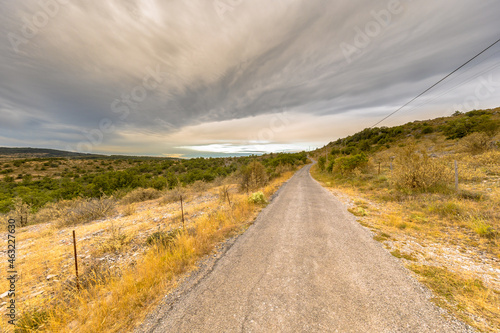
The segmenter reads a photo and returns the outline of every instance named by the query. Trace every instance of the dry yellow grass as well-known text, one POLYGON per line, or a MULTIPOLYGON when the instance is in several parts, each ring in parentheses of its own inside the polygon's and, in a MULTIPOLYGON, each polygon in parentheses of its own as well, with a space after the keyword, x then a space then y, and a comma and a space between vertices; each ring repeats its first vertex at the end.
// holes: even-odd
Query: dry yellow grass
MULTIPOLYGON (((49 223, 18 229, 17 239, 19 246, 17 262, 20 278, 17 284, 21 295, 18 299, 20 324, 26 326, 18 331, 76 332, 120 332, 132 330, 174 285, 181 275, 196 268, 196 262, 214 249, 215 245, 229 236, 243 231, 255 217, 261 207, 248 203, 247 195, 231 192, 231 207, 226 203, 221 204, 217 194, 220 189, 214 188, 202 193, 191 194, 185 204, 186 230, 178 234, 172 245, 164 246, 159 244, 148 246, 145 240, 155 232, 167 232, 182 226, 178 202, 165 203, 161 198, 141 203, 136 203, 134 209, 127 205, 117 207, 122 214, 113 218, 76 226, 81 282, 84 287, 80 292, 76 290, 74 282, 74 267, 71 228, 57 229, 49 223), (46 277, 53 274, 58 275, 47 282, 46 277)), ((294 173, 288 172, 262 189, 268 198, 294 173)), ((3 332, 12 329, 2 320, 0 328, 3 332)), ((0 282, 0 290, 4 290, 8 284, 3 278, 0 282)))

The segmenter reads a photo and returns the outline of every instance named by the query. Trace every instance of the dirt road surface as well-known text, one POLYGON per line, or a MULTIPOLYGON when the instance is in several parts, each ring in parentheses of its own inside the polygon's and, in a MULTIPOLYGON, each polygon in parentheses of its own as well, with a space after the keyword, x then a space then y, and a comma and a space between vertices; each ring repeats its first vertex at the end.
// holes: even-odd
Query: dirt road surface
POLYGON ((212 269, 185 292, 175 297, 175 301, 158 309, 138 331, 145 332, 471 332, 470 328, 455 320, 445 319, 444 312, 429 301, 431 294, 410 276, 399 260, 391 256, 380 244, 373 240, 369 231, 360 226, 333 195, 313 180, 309 173, 310 166, 306 166, 285 184, 270 205, 263 210, 253 225, 215 263, 212 269))

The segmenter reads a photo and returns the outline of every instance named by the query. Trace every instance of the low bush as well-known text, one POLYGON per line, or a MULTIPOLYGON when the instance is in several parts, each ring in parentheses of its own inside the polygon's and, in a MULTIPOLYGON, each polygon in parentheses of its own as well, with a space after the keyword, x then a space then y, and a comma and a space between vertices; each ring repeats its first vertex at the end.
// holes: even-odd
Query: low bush
POLYGON ((340 172, 343 175, 353 172, 356 169, 360 169, 365 168, 368 164, 368 160, 367 156, 363 153, 355 155, 336 158, 332 166, 334 171, 340 172))
POLYGON ((266 204, 267 202, 267 201, 263 192, 259 191, 260 192, 256 192, 250 195, 248 199, 249 203, 258 204, 266 204))
POLYGON ((161 192, 155 189, 151 188, 137 188, 129 193, 123 197, 122 202, 122 203, 127 204, 133 203, 135 202, 139 202, 156 199, 160 197, 161 196, 161 192))
POLYGON ((265 167, 258 161, 254 161, 249 164, 241 168, 241 172, 240 185, 242 191, 249 191, 254 190, 267 184, 268 178, 265 167))
POLYGON ((164 205, 169 203, 176 202, 180 201, 180 197, 182 196, 184 200, 188 200, 188 193, 186 189, 184 188, 177 187, 177 188, 167 191, 162 197, 160 201, 160 204, 164 205))
POLYGON ((475 201, 481 201, 487 199, 487 197, 486 195, 482 193, 474 192, 463 190, 457 193, 458 197, 463 199, 475 201))
POLYGON ((55 222, 66 216, 67 211, 71 207, 73 203, 67 200, 62 200, 55 203, 50 203, 46 205, 35 214, 32 219, 34 223, 40 223, 55 222))
POLYGON ((103 254, 110 253, 117 253, 124 250, 123 249, 133 241, 133 235, 122 232, 121 228, 114 225, 112 225, 110 232, 110 237, 104 240, 98 244, 97 249, 97 253, 99 256, 103 254))
POLYGON ((134 204, 129 204, 124 208, 123 213, 125 216, 129 216, 135 214, 136 210, 136 205, 134 204))
POLYGON ((490 225, 483 219, 479 217, 471 217, 469 223, 469 227, 479 236, 484 238, 491 239, 495 238, 497 234, 494 228, 490 225))
POLYGON ((16 197, 13 201, 14 211, 9 215, 13 215, 14 219, 16 220, 16 224, 20 227, 23 227, 30 223, 31 211, 31 205, 30 205, 23 201, 20 197, 16 197))
POLYGON ((148 237, 146 241, 147 245, 161 245, 166 247, 169 246, 174 243, 174 242, 182 232, 182 230, 180 229, 175 229, 167 232, 161 231, 159 231, 155 232, 149 236, 148 237))
POLYGON ((480 154, 488 150, 489 148, 490 137, 484 133, 474 133, 462 139, 462 143, 464 148, 464 151, 473 155, 480 154))
POLYGON ((420 133, 425 134, 430 134, 434 132, 434 128, 430 126, 426 125, 428 126, 426 126, 422 128, 422 132, 420 133))
POLYGON ((463 211, 462 207, 459 203, 452 201, 448 201, 444 202, 435 202, 431 203, 428 207, 429 212, 438 214, 439 215, 444 217, 451 216, 459 216, 463 211))
POLYGON ((59 221, 58 225, 61 227, 87 223, 98 219, 107 217, 115 212, 115 202, 114 198, 105 196, 101 198, 75 200, 71 206, 67 209, 65 217, 59 221))
POLYGON ((394 179, 396 186, 402 189, 417 190, 422 190, 426 191, 439 186, 445 186, 449 181, 450 176, 447 171, 446 166, 439 160, 429 157, 425 152, 421 153, 416 152, 414 144, 400 149, 395 162, 394 179))
POLYGON ((50 316, 50 312, 42 309, 33 309, 33 310, 22 313, 18 320, 16 324, 16 332, 31 332, 36 331, 43 326, 50 316))

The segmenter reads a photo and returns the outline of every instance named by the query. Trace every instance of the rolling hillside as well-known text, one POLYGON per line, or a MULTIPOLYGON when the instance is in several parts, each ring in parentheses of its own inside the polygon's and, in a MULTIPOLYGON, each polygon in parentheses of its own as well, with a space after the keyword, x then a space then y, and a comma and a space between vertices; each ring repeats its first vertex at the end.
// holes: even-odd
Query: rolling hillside
POLYGON ((413 271, 419 279, 435 292, 435 303, 450 310, 463 320, 482 331, 497 332, 500 326, 500 108, 489 110, 475 110, 464 114, 456 112, 453 116, 423 121, 418 121, 390 128, 386 127, 367 129, 348 137, 334 141, 312 153, 319 161, 312 171, 313 176, 349 205, 351 213, 357 216, 359 223, 373 231, 373 237, 394 255, 404 261, 406 267, 413 271))

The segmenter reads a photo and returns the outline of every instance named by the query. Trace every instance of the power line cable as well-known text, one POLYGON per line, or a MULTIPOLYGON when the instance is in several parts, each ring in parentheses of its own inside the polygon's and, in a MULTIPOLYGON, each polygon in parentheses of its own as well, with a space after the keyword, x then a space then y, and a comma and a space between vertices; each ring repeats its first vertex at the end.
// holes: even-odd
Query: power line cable
POLYGON ((438 95, 431 97, 412 108, 407 111, 411 112, 445 95, 449 93, 455 89, 464 85, 470 82, 488 72, 493 70, 498 67, 500 67, 500 63, 491 66, 468 78, 452 86, 438 95))
MULTIPOLYGON (((475 79, 480 76, 495 69, 495 68, 500 67, 500 63, 496 63, 494 64, 463 80, 449 87, 438 95, 430 97, 423 101, 406 111, 407 112, 412 112, 421 107, 428 104, 447 94, 455 89, 464 85, 475 79)), ((500 51, 496 51, 487 57, 478 62, 475 66, 477 66, 500 53, 500 51)), ((452 80, 456 80, 464 75, 470 71, 474 67, 470 67, 461 73, 455 76, 452 80)))
POLYGON ((432 89, 439 84, 458 71, 464 67, 478 57, 484 53, 499 42, 500 42, 500 39, 499 39, 486 48, 453 71, 447 75, 418 95, 398 109, 394 111, 370 127, 371 128, 372 128, 383 122, 385 120, 392 116, 417 99, 432 89))

